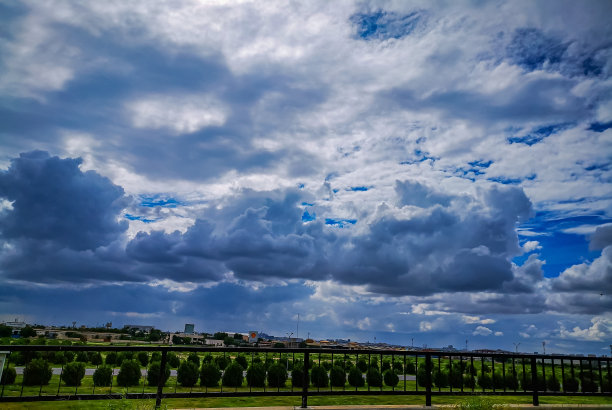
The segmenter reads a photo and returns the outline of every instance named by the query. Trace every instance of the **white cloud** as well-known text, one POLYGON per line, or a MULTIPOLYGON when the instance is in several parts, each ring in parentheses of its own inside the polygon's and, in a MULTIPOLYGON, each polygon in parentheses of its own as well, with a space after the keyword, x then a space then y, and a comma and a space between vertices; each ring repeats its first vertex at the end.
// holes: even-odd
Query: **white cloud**
POLYGON ((582 328, 576 325, 573 329, 568 330, 563 323, 560 323, 559 336, 564 339, 570 339, 586 341, 600 341, 609 340, 612 335, 612 319, 608 317, 598 316, 592 318, 591 321, 592 325, 590 327, 582 328))
POLYGON ((538 241, 528 241, 523 244, 523 248, 524 252, 528 253, 534 251, 534 250, 538 250, 542 248, 538 241))
POLYGON ((474 335, 481 336, 488 336, 494 333, 493 332, 491 329, 490 329, 484 326, 477 326, 475 330, 471 333, 474 335))

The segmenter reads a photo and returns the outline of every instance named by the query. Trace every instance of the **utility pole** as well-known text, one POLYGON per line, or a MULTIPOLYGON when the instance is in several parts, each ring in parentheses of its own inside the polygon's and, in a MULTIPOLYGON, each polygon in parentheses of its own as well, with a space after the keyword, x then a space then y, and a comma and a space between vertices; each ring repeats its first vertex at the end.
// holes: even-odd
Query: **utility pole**
POLYGON ((546 352, 545 347, 546 343, 545 341, 542 342, 543 348, 543 353, 545 356, 546 352))
POLYGON ((299 338, 299 323, 300 315, 298 312, 297 319, 296 336, 296 338, 299 338))
MULTIPOLYGON (((412 337, 411 340, 411 346, 413 349, 414 345, 414 337, 412 337)), ((612 350, 612 346, 611 344, 611 348, 612 350)))
POLYGON ((518 353, 518 346, 522 343, 518 342, 519 343, 514 342, 513 343, 515 347, 515 353, 518 353))
POLYGON ((468 339, 466 339, 465 342, 465 350, 468 351, 468 339))

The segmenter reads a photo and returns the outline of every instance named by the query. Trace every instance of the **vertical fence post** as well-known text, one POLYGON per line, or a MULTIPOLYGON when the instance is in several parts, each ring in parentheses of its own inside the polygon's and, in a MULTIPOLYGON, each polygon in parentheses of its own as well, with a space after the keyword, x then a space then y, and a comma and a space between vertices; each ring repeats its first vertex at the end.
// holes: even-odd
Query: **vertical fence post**
POLYGON ((156 396, 156 400, 155 409, 160 409, 161 404, 163 389, 165 382, 165 370, 167 358, 167 350, 163 349, 161 352, 161 357, 160 370, 157 389, 156 396))
POLYGON ((533 394, 532 398, 532 402, 533 406, 539 406, 538 387, 538 377, 537 372, 536 357, 532 355, 531 360, 531 368, 532 386, 533 394))
POLYGON ((431 377, 432 364, 431 357, 431 353, 426 353, 426 358, 425 356, 426 361, 425 365, 426 381, 426 406, 430 407, 432 405, 431 400, 431 386, 432 382, 431 377))
POLYGON ((304 354, 304 374, 302 384, 303 387, 302 392, 302 399, 301 408, 308 408, 308 395, 309 373, 309 353, 307 350, 304 354))

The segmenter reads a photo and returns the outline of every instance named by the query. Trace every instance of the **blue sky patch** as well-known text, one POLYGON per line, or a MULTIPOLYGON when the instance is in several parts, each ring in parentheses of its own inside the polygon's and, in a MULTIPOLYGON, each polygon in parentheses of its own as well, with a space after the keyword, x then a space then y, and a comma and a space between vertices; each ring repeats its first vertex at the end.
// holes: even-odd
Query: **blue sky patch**
POLYGON ((153 219, 149 219, 145 217, 141 216, 137 216, 127 213, 124 216, 126 219, 134 221, 135 220, 142 221, 140 222, 148 223, 155 222, 155 220, 153 219))
POLYGON ((554 134, 558 133, 558 132, 568 128, 574 124, 567 123, 562 123, 558 124, 554 124, 541 127, 535 129, 527 135, 519 137, 511 137, 506 140, 511 144, 516 143, 522 143, 531 146, 554 134))
POLYGON ((369 187, 363 186, 356 186, 354 187, 350 187, 349 189, 350 191, 361 192, 368 191, 369 189, 369 187))
POLYGON ((340 219, 326 218, 325 220, 325 224, 328 225, 343 228, 348 225, 352 225, 356 224, 357 220, 355 219, 340 219))
POLYGON ((302 222, 308 222, 316 220, 316 214, 313 212, 312 214, 307 211, 304 211, 304 212, 301 219, 302 219, 302 222))
POLYGON ((145 207, 157 207, 157 206, 169 208, 174 208, 178 206, 183 204, 183 203, 171 197, 167 198, 157 195, 152 196, 141 196, 141 201, 139 205, 145 207))
POLYGON ((591 123, 588 129, 589 130, 597 132, 602 132, 610 128, 612 128, 612 121, 608 122, 604 122, 604 123, 599 122, 595 122, 591 123))
POLYGON ((357 26, 357 36, 362 39, 367 40, 376 40, 399 39, 408 35, 414 31, 422 17, 421 13, 417 11, 402 15, 397 13, 378 10, 378 11, 367 13, 355 13, 350 19, 353 24, 357 26))
POLYGON ((507 54, 511 61, 520 66, 531 71, 540 69, 546 64, 558 64, 561 60, 567 49, 568 45, 563 43, 556 39, 545 34, 541 30, 534 28, 520 28, 515 30, 512 38, 506 50, 507 54))

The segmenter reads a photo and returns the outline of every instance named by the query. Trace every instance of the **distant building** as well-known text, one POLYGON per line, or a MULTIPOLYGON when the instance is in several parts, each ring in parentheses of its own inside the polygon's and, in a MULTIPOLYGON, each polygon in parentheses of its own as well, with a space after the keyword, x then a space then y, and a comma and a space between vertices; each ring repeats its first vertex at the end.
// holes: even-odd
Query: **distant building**
POLYGON ((134 330, 141 331, 145 333, 150 333, 150 331, 154 329, 154 326, 134 325, 126 325, 125 324, 124 329, 130 330, 134 330))
POLYGON ((185 324, 184 329, 184 333, 187 334, 193 334, 194 332, 194 324, 185 324))
POLYGON ((14 321, 10 321, 2 323, 6 326, 11 328, 12 337, 19 337, 21 329, 25 328, 28 325, 24 322, 18 321, 16 318, 14 321))

